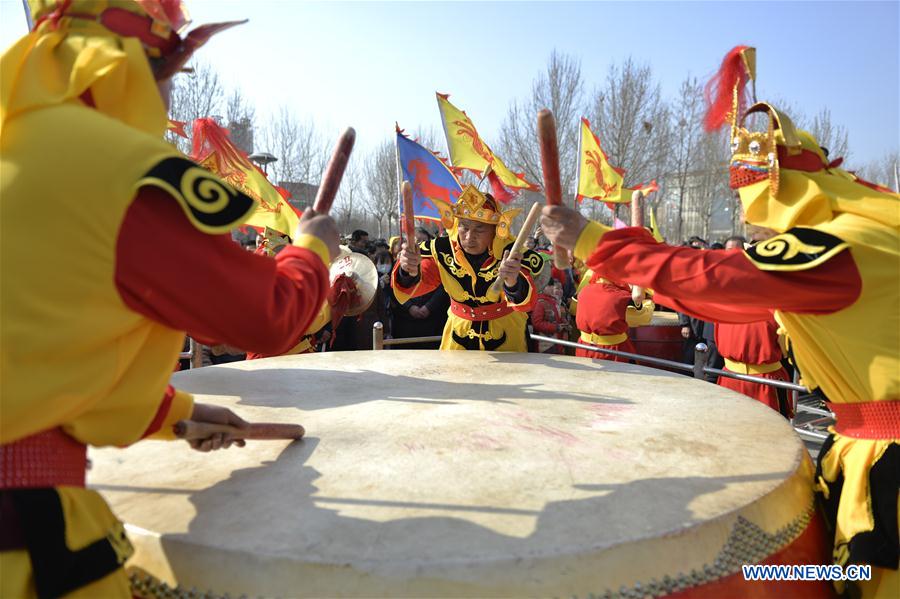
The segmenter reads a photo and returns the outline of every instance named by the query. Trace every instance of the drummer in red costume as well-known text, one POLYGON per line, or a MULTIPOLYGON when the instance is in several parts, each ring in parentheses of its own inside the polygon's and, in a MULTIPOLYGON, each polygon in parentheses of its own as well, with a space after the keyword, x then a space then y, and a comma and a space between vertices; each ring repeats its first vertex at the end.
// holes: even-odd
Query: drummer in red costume
POLYGON ((872 565, 872 580, 852 584, 860 597, 896 597, 900 556, 898 525, 900 477, 900 304, 900 194, 862 180, 830 163, 812 135, 795 129, 787 115, 762 102, 743 112, 741 102, 746 83, 755 73, 754 49, 740 46, 729 53, 715 82, 717 90, 706 124, 713 129, 730 120, 732 128, 731 184, 738 191, 747 222, 773 229, 779 234, 743 252, 701 252, 661 244, 642 228, 611 229, 563 206, 545 207, 541 229, 556 244, 572 250, 600 275, 653 288, 659 301, 679 311, 720 322, 745 323, 767 319, 772 312, 791 338, 792 352, 805 383, 827 399, 837 421, 820 453, 815 485, 834 538, 833 560, 838 564, 862 563, 872 565), (756 112, 767 117, 768 131, 752 132, 743 126, 745 116, 756 112))
MULTIPOLYGON (((242 251, 227 234, 252 210, 254 201, 187 159, 163 140, 169 80, 209 36, 231 24, 199 28, 180 38, 187 17, 179 2, 159 0, 28 0, 33 30, 2 54, 0 112, 3 167, 0 177, 3 270, 2 303, 2 381, 0 433, 0 597, 132 597, 122 565, 133 551, 122 526, 96 491, 85 489, 86 445, 125 446, 144 438, 172 439, 174 422, 185 419, 245 427, 246 423, 226 408, 194 403, 192 396, 167 385, 186 330, 191 336, 267 353, 283 352, 307 329, 326 297, 330 257, 337 253, 337 228, 328 216, 305 215, 292 246, 272 260, 242 251), (36 227, 52 242, 34 244, 31 238, 36 227)), ((230 445, 232 439, 219 435, 191 443, 202 452, 230 445)))
MULTIPOLYGON (((576 325, 581 332, 580 343, 606 349, 635 353, 635 348, 628 336, 629 327, 645 326, 651 322, 655 304, 642 296, 634 298, 631 287, 614 283, 599 276, 588 270, 584 276, 584 282, 590 282, 581 286, 577 298, 576 325)), ((577 356, 626 362, 630 359, 600 352, 595 352, 579 348, 575 350, 577 356)))
MULTIPOLYGON (((725 362, 725 370, 740 374, 746 374, 777 381, 789 381, 790 379, 781 362, 783 356, 778 341, 778 325, 772 317, 766 320, 749 323, 736 324, 721 322, 716 322, 715 333, 716 345, 725 362)), ((786 393, 773 387, 751 382, 720 376, 717 384, 753 398, 790 418, 792 410, 786 393)))

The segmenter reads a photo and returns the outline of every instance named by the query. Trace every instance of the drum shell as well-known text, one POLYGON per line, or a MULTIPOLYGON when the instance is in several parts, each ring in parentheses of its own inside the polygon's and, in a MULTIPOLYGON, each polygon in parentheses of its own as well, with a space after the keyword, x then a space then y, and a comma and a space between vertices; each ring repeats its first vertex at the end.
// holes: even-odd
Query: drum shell
POLYGON ((650 325, 629 329, 629 335, 637 354, 678 362, 682 362, 684 340, 681 334, 681 329, 675 313, 655 312, 653 320, 650 325))

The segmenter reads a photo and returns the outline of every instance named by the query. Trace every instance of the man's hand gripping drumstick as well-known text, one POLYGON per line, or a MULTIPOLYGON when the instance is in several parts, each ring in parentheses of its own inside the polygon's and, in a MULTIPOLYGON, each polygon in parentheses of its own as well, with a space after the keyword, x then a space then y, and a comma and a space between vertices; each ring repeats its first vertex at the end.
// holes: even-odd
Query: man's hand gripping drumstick
POLYGON ((521 260, 525 243, 533 230, 540 214, 540 205, 536 201, 532 206, 520 231, 512 247, 511 251, 505 251, 498 276, 493 283, 490 289, 492 293, 500 294, 499 293, 504 282, 511 287, 515 285, 515 282, 521 269, 521 260), (512 279, 512 283, 505 279, 508 278, 512 279))
MULTIPOLYGON (((205 452, 229 447, 234 444, 243 448, 246 439, 272 440, 281 439, 293 440, 302 438, 305 432, 303 426, 292 424, 264 423, 248 423, 227 408, 199 403, 194 405, 191 420, 181 420, 174 425, 174 432, 177 437, 187 440, 194 449, 205 452)), ((355 131, 348 127, 339 138, 325 172, 312 209, 303 213, 296 235, 311 234, 322 240, 328 248, 332 261, 339 252, 337 227, 328 214, 333 203, 355 142, 355 131)))
MULTIPOLYGON (((554 117, 548 109, 543 109, 538 113, 537 122, 537 129, 540 146, 544 185, 547 207, 562 207, 562 194, 560 177, 558 144, 554 117)), ((554 245, 554 264, 559 270, 570 268, 570 261, 569 250, 574 249, 574 243, 569 247, 559 245, 551 238, 554 245)), ((543 213, 547 215, 547 208, 543 213)))
POLYGON ((413 210, 413 193, 411 185, 405 180, 401 186, 401 191, 404 210, 404 221, 403 232, 406 238, 402 244, 398 259, 402 270, 411 276, 418 276, 421 259, 415 239, 414 215, 413 210))
MULTIPOLYGON (((642 202, 643 198, 643 193, 639 190, 635 190, 632 195, 631 209, 632 213, 632 227, 644 227, 644 214, 642 202)), ((642 305, 645 298, 645 290, 639 286, 632 286, 632 302, 639 310, 642 305)))
POLYGON ((182 420, 173 425, 176 437, 187 440, 193 449, 204 452, 227 448, 234 444, 243 448, 246 439, 259 440, 291 440, 303 438, 305 431, 302 425, 273 423, 249 423, 238 416, 228 408, 208 404, 196 403, 190 420, 182 420))

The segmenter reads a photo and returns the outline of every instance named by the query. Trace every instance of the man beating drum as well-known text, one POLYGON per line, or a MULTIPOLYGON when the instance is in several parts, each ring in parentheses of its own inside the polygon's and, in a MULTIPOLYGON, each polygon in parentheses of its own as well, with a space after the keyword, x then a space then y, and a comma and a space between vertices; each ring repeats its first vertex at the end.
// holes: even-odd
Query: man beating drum
POLYGON ((527 352, 526 334, 527 312, 531 310, 536 298, 533 279, 543 267, 543 259, 534 251, 513 252, 512 219, 520 210, 502 211, 493 196, 469 185, 460 196, 456 204, 452 205, 433 199, 441 214, 443 225, 450 234, 416 246, 404 243, 393 272, 392 287, 396 298, 402 304, 442 286, 452 299, 440 349, 527 352), (498 278, 504 283, 501 287, 494 284, 498 278))
MULTIPOLYGON (((0 435, 0 597, 60 596, 131 597, 130 586, 121 566, 133 551, 121 525, 98 493, 85 488, 86 446, 126 446, 144 438, 172 439, 179 432, 200 452, 226 447, 235 441, 221 431, 238 429, 241 437, 272 435, 271 427, 253 427, 224 407, 194 404, 192 396, 167 385, 185 334, 259 352, 276 353, 288 349, 307 328, 323 304, 328 288, 328 264, 338 252, 338 229, 326 213, 343 168, 329 169, 316 208, 303 216, 293 244, 273 260, 245 252, 227 234, 253 210, 254 201, 188 159, 165 141, 169 80, 213 33, 238 23, 203 26, 180 37, 188 18, 179 2, 155 0, 27 0, 32 30, 2 55, 0 111, 3 160, 1 183, 3 278, 16 283, 2 285, 2 380, 0 435), (33 222, 40 222, 52 244, 29 244, 33 222)), ((353 135, 343 138, 337 163, 345 165, 353 135)))
POLYGON ((556 246, 571 250, 599 275, 653 288, 659 301, 684 313, 721 322, 744 323, 767 319, 772 312, 791 338, 793 355, 806 384, 826 398, 837 422, 820 453, 815 485, 834 536, 833 560, 837 564, 871 564, 872 580, 858 583, 861 596, 896 596, 900 550, 898 536, 898 493, 900 482, 900 316, 897 312, 900 264, 900 195, 837 168, 810 134, 795 129, 787 115, 762 102, 742 112, 739 101, 747 81, 754 76, 753 48, 737 47, 727 56, 721 71, 739 75, 736 81, 717 80, 720 102, 713 103, 707 122, 714 129, 730 120, 732 135, 731 186, 738 191, 747 222, 776 230, 779 234, 745 251, 703 252, 661 244, 640 228, 613 230, 561 205, 544 208, 541 228, 556 246), (767 117, 768 132, 752 132, 744 127, 744 116, 757 113, 767 117))

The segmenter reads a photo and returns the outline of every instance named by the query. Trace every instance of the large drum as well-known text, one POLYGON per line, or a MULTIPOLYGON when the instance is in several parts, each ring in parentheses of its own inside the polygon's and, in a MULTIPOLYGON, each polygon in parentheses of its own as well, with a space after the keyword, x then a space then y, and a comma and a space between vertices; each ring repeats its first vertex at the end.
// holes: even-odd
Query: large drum
MULTIPOLYGON (((826 564, 830 554, 813 508, 812 466, 803 445, 783 418, 760 403, 714 385, 634 365, 539 354, 411 351, 310 354, 245 362, 175 373, 174 383, 205 401, 230 407, 248 420, 302 422, 309 436, 300 442, 249 441, 248 447, 206 454, 191 451, 185 442, 142 442, 130 448, 93 451, 89 484, 103 493, 126 526, 137 551, 130 563, 172 586, 234 596, 618 596, 673 595, 699 597, 828 594, 827 584, 743 582, 741 564, 826 564)), ((137 594, 152 594, 141 577, 137 594)))
POLYGON ((637 354, 679 362, 682 361, 684 339, 681 335, 681 327, 678 321, 678 314, 673 312, 655 311, 649 325, 630 329, 629 335, 634 345, 637 354))

